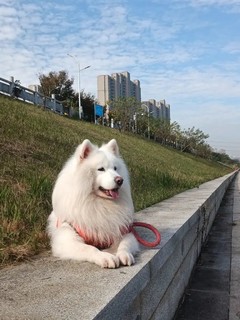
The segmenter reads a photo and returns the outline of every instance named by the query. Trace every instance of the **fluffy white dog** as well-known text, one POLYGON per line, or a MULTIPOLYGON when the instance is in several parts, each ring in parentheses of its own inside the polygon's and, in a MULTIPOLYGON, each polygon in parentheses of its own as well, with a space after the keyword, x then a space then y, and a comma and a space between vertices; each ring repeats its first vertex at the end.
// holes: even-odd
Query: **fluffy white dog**
POLYGON ((139 248, 137 240, 130 230, 130 227, 133 222, 133 215, 134 211, 127 168, 119 153, 119 149, 116 140, 114 139, 108 143, 99 148, 91 143, 89 140, 85 140, 77 148, 75 152, 65 165, 57 178, 52 195, 52 200, 53 210, 48 219, 48 233, 51 239, 51 243, 53 255, 62 259, 72 259, 82 261, 88 261, 105 268, 115 268, 121 265, 126 265, 131 266, 134 262, 134 256, 137 252, 139 248))

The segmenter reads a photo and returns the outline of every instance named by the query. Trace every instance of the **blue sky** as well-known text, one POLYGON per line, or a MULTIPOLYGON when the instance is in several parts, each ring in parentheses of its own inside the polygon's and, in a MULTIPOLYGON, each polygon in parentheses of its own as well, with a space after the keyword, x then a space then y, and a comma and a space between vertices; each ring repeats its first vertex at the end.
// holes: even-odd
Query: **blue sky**
POLYGON ((75 79, 74 85, 77 90, 77 63, 66 54, 77 55, 82 68, 90 64, 92 67, 81 72, 81 88, 97 97, 97 76, 101 74, 110 74, 116 72, 129 71, 132 80, 137 79, 141 81, 142 100, 154 99, 158 100, 165 99, 171 106, 171 120, 179 123, 182 129, 195 126, 211 136, 207 142, 219 151, 224 150, 232 157, 240 157, 240 0, 105 0, 60 0, 56 1, 20 0, 0 0, 0 77, 7 79, 13 76, 25 86, 38 83, 38 73, 65 70, 75 79))

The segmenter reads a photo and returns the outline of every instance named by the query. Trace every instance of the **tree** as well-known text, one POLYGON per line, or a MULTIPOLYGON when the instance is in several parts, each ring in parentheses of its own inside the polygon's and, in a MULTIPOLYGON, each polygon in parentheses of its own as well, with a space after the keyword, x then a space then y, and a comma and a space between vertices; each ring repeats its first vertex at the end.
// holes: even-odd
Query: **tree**
MULTIPOLYGON (((94 120, 94 105, 95 97, 89 93, 87 94, 83 92, 85 91, 81 91, 81 103, 83 110, 83 111, 84 120, 91 122, 95 121, 94 120)), ((78 98, 78 93, 77 96, 78 98)))
POLYGON ((198 144, 196 148, 196 155, 203 158, 210 159, 212 155, 212 149, 209 144, 203 143, 205 144, 198 144))
POLYGON ((171 145, 171 126, 169 121, 164 119, 155 119, 154 132, 154 136, 156 141, 157 141, 164 145, 171 145))
POLYGON ((148 137, 148 129, 151 130, 150 129, 150 119, 146 113, 142 111, 141 111, 136 114, 136 133, 137 133, 146 137, 147 135, 148 137), (149 129, 148 127, 148 123, 149 125, 149 129), (149 120, 149 123, 148 122, 149 120))
POLYGON ((53 71, 49 72, 47 75, 43 74, 38 75, 40 83, 41 89, 41 93, 45 95, 46 96, 51 96, 51 94, 55 94, 56 101, 57 100, 61 101, 65 101, 68 99, 72 100, 76 100, 76 95, 73 88, 72 87, 74 81, 73 78, 69 79, 67 71, 62 70, 62 71, 57 72, 53 71))
POLYGON ((134 115, 135 115, 140 112, 141 109, 140 102, 136 100, 136 99, 132 97, 127 97, 129 98, 120 98, 109 102, 110 108, 110 118, 114 118, 114 123, 118 123, 118 124, 123 131, 131 131, 134 126, 134 115))
MULTIPOLYGON (((78 93, 75 92, 73 88, 74 79, 69 77, 67 71, 62 70, 58 72, 52 71, 47 74, 40 74, 38 75, 41 87, 41 93, 46 96, 50 96, 55 93, 55 98, 66 106, 69 107, 78 108, 79 106, 78 93)), ((82 89, 81 94, 81 104, 83 108, 84 119, 88 121, 94 121, 94 112, 93 108, 95 97, 89 93, 87 95, 82 89)))
POLYGON ((199 129, 195 129, 195 127, 190 128, 186 129, 181 132, 180 143, 180 150, 192 153, 196 153, 197 146, 203 144, 201 145, 205 144, 205 140, 209 137, 209 135, 204 133, 204 132, 199 129))
POLYGON ((173 123, 169 123, 170 127, 170 132, 169 141, 171 146, 177 149, 179 148, 179 142, 181 138, 181 128, 179 124, 175 121, 173 123))

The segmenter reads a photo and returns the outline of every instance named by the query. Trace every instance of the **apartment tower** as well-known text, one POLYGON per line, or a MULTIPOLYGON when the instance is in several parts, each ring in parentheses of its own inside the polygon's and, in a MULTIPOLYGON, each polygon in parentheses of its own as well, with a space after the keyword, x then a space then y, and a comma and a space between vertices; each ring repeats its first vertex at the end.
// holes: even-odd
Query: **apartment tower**
POLYGON ((146 112, 149 112, 149 115, 153 116, 152 117, 161 119, 165 120, 170 121, 170 104, 167 104, 165 100, 156 101, 155 99, 151 99, 147 101, 144 101, 141 103, 142 107, 146 109, 146 112))
POLYGON ((109 101, 123 97, 135 97, 140 103, 141 99, 141 94, 140 81, 136 80, 130 81, 130 73, 126 71, 121 73, 114 73, 110 75, 112 76, 106 75, 99 75, 97 78, 97 87, 98 103, 102 105, 106 105, 109 101))

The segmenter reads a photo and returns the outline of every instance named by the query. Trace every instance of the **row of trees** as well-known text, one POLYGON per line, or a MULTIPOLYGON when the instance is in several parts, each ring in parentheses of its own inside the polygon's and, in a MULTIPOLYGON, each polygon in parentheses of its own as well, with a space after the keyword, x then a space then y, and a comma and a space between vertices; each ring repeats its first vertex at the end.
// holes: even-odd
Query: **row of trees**
MULTIPOLYGON (((120 98, 109 102, 110 109, 105 110, 105 119, 99 121, 108 125, 112 125, 120 130, 135 133, 156 141, 163 145, 170 146, 183 152, 188 152, 204 158, 212 159, 232 165, 237 160, 233 160, 225 153, 214 152, 210 145, 206 141, 209 137, 209 135, 194 127, 186 129, 181 129, 180 125, 176 122, 171 122, 164 119, 158 119, 151 116, 152 115, 142 108, 141 103, 134 98, 120 98)), ((78 95, 73 88, 74 79, 69 77, 67 72, 63 70, 58 72, 49 72, 49 74, 39 74, 39 79, 43 95, 50 96, 55 93, 55 98, 63 103, 66 108, 72 108, 78 111, 78 95)), ((81 96, 81 103, 83 108, 84 120, 93 122, 95 120, 94 113, 94 107, 95 97, 89 93, 87 95, 82 89, 81 96)))
POLYGON ((206 140, 209 136, 199 129, 194 127, 182 130, 180 126, 177 122, 171 122, 167 120, 152 117, 145 109, 141 107, 141 104, 133 98, 121 98, 111 102, 111 107, 109 117, 114 119, 114 121, 121 130, 126 131, 131 131, 154 140, 164 145, 170 146, 184 152, 189 152, 205 158, 209 158, 212 152, 211 147, 207 144, 206 140))
POLYGON ((152 139, 164 145, 172 147, 182 152, 186 152, 208 159, 220 162, 230 166, 240 165, 239 159, 232 159, 227 155, 225 151, 221 152, 214 151, 212 147, 207 142, 209 135, 199 129, 194 127, 186 129, 182 129, 179 124, 175 121, 171 123, 169 120, 154 118, 145 109, 141 107, 141 104, 132 98, 121 98, 111 102, 111 110, 109 116, 113 118, 119 129, 126 131, 130 131, 152 139))

